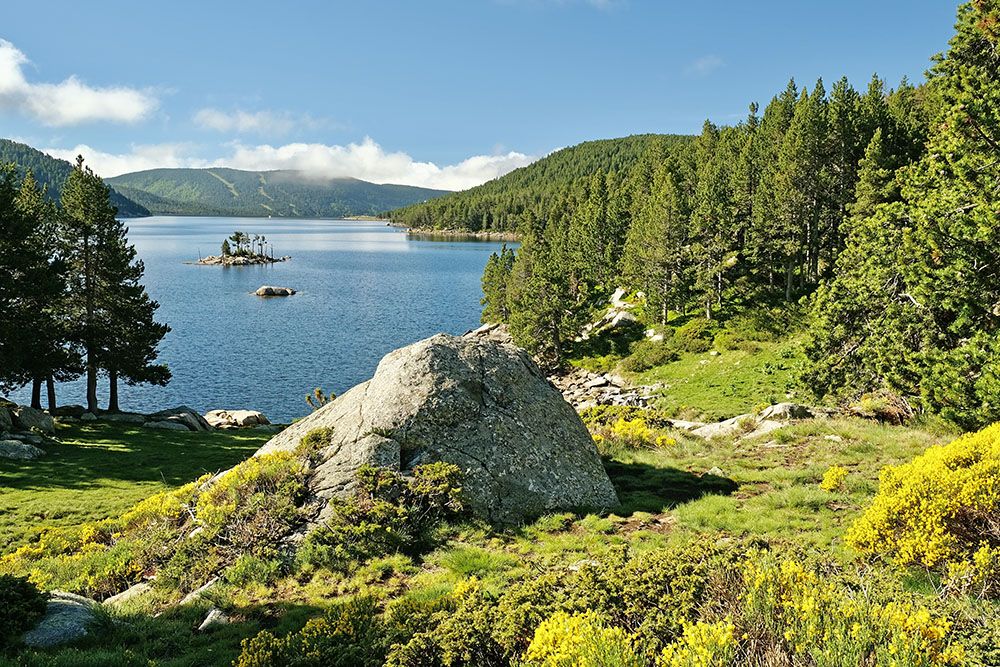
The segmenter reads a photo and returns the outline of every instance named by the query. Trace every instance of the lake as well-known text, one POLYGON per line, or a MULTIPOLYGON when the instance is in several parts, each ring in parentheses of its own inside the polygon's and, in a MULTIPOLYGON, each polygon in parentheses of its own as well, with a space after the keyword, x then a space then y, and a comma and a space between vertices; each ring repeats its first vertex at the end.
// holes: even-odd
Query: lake
MULTIPOLYGON (((160 359, 168 364, 174 377, 166 387, 120 387, 122 409, 146 412, 182 404, 204 411, 219 408, 259 409, 273 421, 287 422, 310 411, 303 397, 316 387, 339 393, 371 376, 382 356, 391 350, 439 332, 460 334, 479 325, 482 271, 490 254, 502 247, 498 242, 410 239, 404 231, 377 222, 201 217, 155 217, 129 220, 129 236, 146 268, 145 284, 150 295, 161 304, 156 318, 173 328, 162 343, 160 359), (222 241, 236 229, 266 236, 276 256, 291 255, 291 260, 264 266, 228 267, 184 264, 218 252, 222 241), (251 293, 263 284, 292 287, 299 293, 290 297, 259 298, 251 293)), ((80 380, 59 385, 58 404, 85 403, 85 386, 80 380)), ((28 391, 20 390, 10 398, 27 403, 28 391)), ((106 405, 106 381, 101 381, 101 405, 106 405)))

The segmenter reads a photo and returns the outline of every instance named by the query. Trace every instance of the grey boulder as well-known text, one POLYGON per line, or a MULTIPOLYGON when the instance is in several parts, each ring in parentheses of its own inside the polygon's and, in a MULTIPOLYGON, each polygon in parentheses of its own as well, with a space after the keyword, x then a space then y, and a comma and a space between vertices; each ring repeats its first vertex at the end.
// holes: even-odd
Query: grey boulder
POLYGON ((88 598, 60 591, 51 592, 44 618, 21 638, 28 647, 43 648, 55 646, 79 639, 87 634, 89 624, 94 620, 96 603, 88 598))
POLYGON ((373 377, 281 432, 262 447, 255 455, 294 450, 303 436, 320 426, 333 428, 329 444, 321 450, 311 478, 311 489, 319 501, 318 522, 326 519, 326 500, 353 491, 356 469, 367 463, 407 472, 418 464, 439 461, 450 462, 464 471, 463 492, 467 506, 478 515, 497 522, 518 522, 553 510, 610 509, 619 503, 590 435, 575 411, 547 381, 526 353, 487 327, 461 337, 440 334, 391 352, 382 359, 373 377))
POLYGON ((13 422, 15 427, 23 431, 36 431, 48 434, 52 434, 56 431, 53 418, 43 411, 26 406, 19 406, 13 407, 13 422))
POLYGON ((0 432, 13 430, 13 418, 8 406, 13 404, 0 404, 0 432))
POLYGON ((290 296, 295 294, 296 290, 287 287, 273 286, 269 286, 265 285, 258 288, 254 293, 255 295, 268 297, 269 296, 290 296))
POLYGON ((196 411, 186 406, 177 406, 179 407, 164 410, 148 415, 148 421, 152 423, 161 422, 173 422, 182 425, 191 431, 208 431, 212 430, 212 426, 196 411))
POLYGON ((18 440, 5 439, 0 441, 0 458, 19 460, 31 460, 43 455, 45 452, 32 444, 18 440))
POLYGON ((216 428, 246 428, 270 424, 269 420, 261 412, 250 410, 212 410, 204 415, 205 420, 212 426, 216 428))
POLYGON ((179 422, 162 420, 160 421, 151 421, 143 424, 144 429, 145 428, 167 430, 182 431, 191 432, 188 426, 179 422))

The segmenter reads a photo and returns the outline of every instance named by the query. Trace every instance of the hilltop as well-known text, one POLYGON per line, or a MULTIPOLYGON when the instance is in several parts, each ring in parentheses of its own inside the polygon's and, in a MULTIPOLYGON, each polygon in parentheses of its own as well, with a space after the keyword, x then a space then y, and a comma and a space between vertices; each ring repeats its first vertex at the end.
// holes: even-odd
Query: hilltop
POLYGON ((158 215, 208 215, 264 217, 323 217, 328 218, 377 214, 395 208, 412 204, 443 195, 446 191, 392 184, 380 185, 352 178, 316 178, 304 172, 285 170, 259 172, 222 168, 205 169, 155 169, 126 174, 107 179, 108 183, 158 215))
MULTIPOLYGON (((22 176, 27 170, 31 170, 38 182, 47 188, 47 193, 53 200, 58 201, 62 187, 72 169, 72 165, 67 161, 55 158, 30 146, 7 139, 0 139, 0 163, 14 163, 22 176)), ((118 212, 121 217, 143 217, 151 214, 146 207, 123 195, 112 187, 111 203, 118 208, 118 212)))

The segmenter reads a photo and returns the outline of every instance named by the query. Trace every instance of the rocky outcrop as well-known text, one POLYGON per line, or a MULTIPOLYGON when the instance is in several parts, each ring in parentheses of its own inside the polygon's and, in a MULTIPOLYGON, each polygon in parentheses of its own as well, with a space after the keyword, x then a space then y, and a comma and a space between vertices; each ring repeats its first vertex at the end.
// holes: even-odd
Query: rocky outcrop
POLYGON ((744 414, 722 421, 701 426, 690 431, 693 435, 709 439, 724 437, 740 436, 750 439, 762 436, 784 427, 793 422, 803 420, 829 417, 835 411, 791 403, 779 403, 768 407, 756 414, 744 414))
POLYGON ((290 256, 272 257, 265 255, 220 255, 216 256, 208 256, 198 260, 197 264, 204 265, 241 266, 268 264, 286 261, 292 258, 290 256))
POLYGON ((257 296, 267 297, 278 296, 291 296, 296 294, 296 290, 288 287, 270 286, 265 285, 258 288, 254 293, 257 296))
POLYGON ((584 508, 606 509, 617 505, 617 498, 591 438, 575 411, 545 379, 528 355, 488 327, 461 337, 440 334, 390 353, 382 359, 372 379, 357 386, 271 439, 255 455, 295 449, 304 435, 320 426, 333 428, 329 444, 320 451, 310 483, 318 502, 317 522, 325 519, 326 500, 353 490, 356 470, 365 463, 406 471, 419 464, 437 461, 453 463, 464 472, 463 494, 470 510, 492 521, 515 522, 553 510, 584 508))
POLYGON ((41 410, 22 405, 14 406, 12 411, 13 425, 15 429, 26 432, 38 432, 46 434, 53 434, 55 431, 55 426, 53 418, 49 415, 41 410))
POLYGON ((94 620, 96 603, 92 600, 81 596, 59 591, 52 591, 45 614, 39 623, 22 637, 24 644, 33 648, 45 648, 59 645, 82 638, 87 634, 90 623, 94 620))
POLYGON ((249 428, 266 425, 270 425, 270 421, 261 412, 250 410, 212 410, 204 415, 205 420, 213 427, 219 429, 249 428))
POLYGON ((172 423, 180 425, 191 431, 202 432, 212 430, 212 426, 195 410, 186 406, 177 406, 179 407, 164 410, 148 415, 144 426, 154 428, 173 428, 161 425, 164 423, 172 423), (157 426, 153 425, 161 424, 157 426))
POLYGON ((630 386, 623 377, 613 374, 597 374, 581 369, 575 369, 567 374, 549 376, 549 380, 563 395, 567 401, 579 411, 598 405, 614 405, 640 407, 649 407, 662 387, 658 385, 648 386, 630 386))

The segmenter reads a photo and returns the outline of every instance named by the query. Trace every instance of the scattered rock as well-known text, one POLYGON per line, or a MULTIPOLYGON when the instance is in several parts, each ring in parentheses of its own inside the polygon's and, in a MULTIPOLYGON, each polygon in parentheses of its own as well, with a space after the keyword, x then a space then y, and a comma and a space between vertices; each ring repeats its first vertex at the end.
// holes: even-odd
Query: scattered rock
POLYGON ((204 415, 205 420, 212 426, 216 428, 247 428, 262 425, 270 425, 269 420, 261 412, 249 410, 212 410, 204 415))
POLYGON ((86 412, 86 408, 81 405, 62 405, 49 412, 56 417, 70 417, 78 419, 86 412))
POLYGON ((829 441, 838 443, 843 442, 844 439, 840 436, 835 434, 824 435, 824 439, 829 441))
POLYGON ((669 420, 669 423, 672 428, 680 430, 693 431, 706 425, 704 422, 700 422, 681 420, 669 420))
POLYGON ((208 431, 212 430, 212 426, 196 411, 186 406, 177 406, 179 407, 164 410, 148 415, 149 422, 160 422, 165 421, 178 423, 183 425, 191 431, 208 431))
POLYGON ((551 384, 561 391, 564 397, 578 412, 597 405, 614 405, 648 407, 655 398, 655 393, 661 386, 629 386, 626 380, 618 375, 610 374, 598 375, 582 369, 575 369, 566 375, 555 375, 548 378, 551 384))
POLYGON ((19 460, 32 460, 46 454, 43 450, 31 444, 18 440, 8 439, 0 440, 0 458, 19 460))
POLYGON ((296 294, 296 290, 287 287, 269 286, 264 285, 258 288, 254 293, 255 295, 264 297, 277 296, 290 296, 296 294))
POLYGON ((212 608, 208 613, 203 621, 198 628, 198 632, 203 632, 213 627, 230 624, 230 617, 217 608, 212 608))
POLYGON ((704 474, 720 477, 725 477, 725 473, 718 467, 713 466, 704 474))
POLYGON ((173 421, 150 421, 143 424, 144 428, 169 430, 182 431, 191 431, 185 424, 173 421))
POLYGON ((610 508, 617 505, 617 498, 590 436, 576 412, 546 380, 527 353, 492 332, 462 336, 437 335, 389 353, 381 361, 372 379, 355 387, 272 438, 256 455, 293 450, 305 434, 319 427, 333 427, 330 446, 321 451, 309 484, 320 503, 319 522, 327 519, 324 501, 354 489, 356 469, 366 463, 407 471, 420 462, 443 461, 457 465, 464 473, 463 491, 468 508, 492 521, 511 522, 565 508, 610 508))
POLYGON ((185 597, 181 599, 178 605, 185 605, 193 602, 200 598, 203 594, 216 585, 219 580, 219 577, 214 577, 197 589, 188 593, 185 597))
POLYGON ((584 384, 584 388, 596 388, 605 386, 609 384, 609 381, 604 376, 599 376, 589 381, 584 384))
POLYGON ((764 409, 759 415, 761 419, 783 420, 812 419, 815 415, 813 410, 807 406, 788 402, 772 405, 764 409))
POLYGON ((102 606, 113 606, 120 605, 143 595, 152 589, 152 584, 148 582, 140 582, 121 592, 102 601, 102 606))
POLYGON ((756 427, 756 419, 751 414, 744 414, 719 422, 705 425, 689 431, 694 435, 708 439, 730 436, 748 432, 747 424, 747 420, 752 420, 756 427))
POLYGON ((19 405, 12 410, 13 426, 24 431, 36 431, 48 434, 52 434, 56 431, 53 418, 43 411, 26 406, 19 405))
POLYGON ((94 620, 96 603, 88 598, 60 591, 52 591, 44 617, 36 626, 22 637, 23 643, 32 648, 45 648, 55 646, 79 639, 87 634, 89 624, 94 620))

